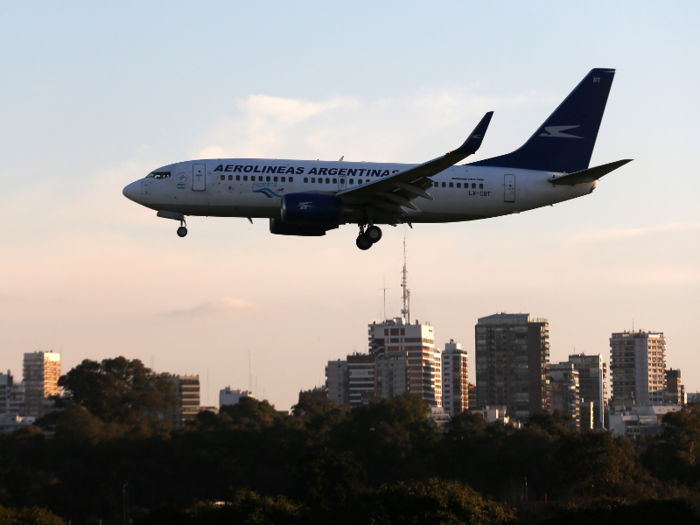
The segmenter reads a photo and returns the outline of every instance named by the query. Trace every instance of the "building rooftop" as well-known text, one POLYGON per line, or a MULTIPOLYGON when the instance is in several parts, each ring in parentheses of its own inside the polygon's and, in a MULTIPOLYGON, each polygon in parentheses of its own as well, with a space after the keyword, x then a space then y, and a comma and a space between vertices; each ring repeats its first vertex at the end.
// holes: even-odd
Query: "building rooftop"
POLYGON ((478 319, 478 325, 485 325, 512 324, 544 323, 548 323, 547 319, 543 318, 536 318, 527 313, 516 313, 514 314, 500 313, 484 317, 478 319))

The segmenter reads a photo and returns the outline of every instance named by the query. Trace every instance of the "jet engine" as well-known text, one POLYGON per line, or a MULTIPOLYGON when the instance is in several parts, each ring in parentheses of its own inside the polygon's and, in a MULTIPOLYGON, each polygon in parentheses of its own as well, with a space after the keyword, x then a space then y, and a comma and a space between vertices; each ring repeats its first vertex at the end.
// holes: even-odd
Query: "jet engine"
POLYGON ((270 219, 270 231, 272 234, 283 235, 308 236, 324 236, 328 230, 338 228, 338 224, 326 224, 314 225, 302 224, 288 223, 278 219, 270 219))
POLYGON ((327 195, 311 193, 294 193, 285 195, 282 199, 281 212, 281 220, 287 223, 314 225, 338 224, 340 222, 341 210, 341 203, 339 199, 331 195, 327 195))

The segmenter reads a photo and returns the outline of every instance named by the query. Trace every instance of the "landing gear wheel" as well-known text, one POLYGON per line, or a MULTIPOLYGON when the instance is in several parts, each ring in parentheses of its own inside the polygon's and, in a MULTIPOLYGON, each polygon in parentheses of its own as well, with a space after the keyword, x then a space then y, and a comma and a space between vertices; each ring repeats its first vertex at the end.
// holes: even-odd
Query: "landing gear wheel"
POLYGON ((382 231, 379 227, 375 226, 371 226, 366 230, 365 235, 372 243, 378 242, 382 237, 382 231))
POLYGON ((182 226, 177 229, 177 235, 180 237, 184 237, 187 235, 188 231, 186 227, 182 226))
POLYGON ((371 247, 373 243, 372 242, 365 234, 362 234, 357 237, 356 244, 358 248, 362 250, 366 250, 370 248, 371 247))

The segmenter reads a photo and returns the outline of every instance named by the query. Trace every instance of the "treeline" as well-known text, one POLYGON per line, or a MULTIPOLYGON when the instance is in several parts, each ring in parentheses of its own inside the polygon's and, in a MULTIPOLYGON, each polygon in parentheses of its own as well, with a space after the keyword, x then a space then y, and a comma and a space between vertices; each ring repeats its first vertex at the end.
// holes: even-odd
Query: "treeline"
POLYGON ((700 517, 700 407, 693 406, 665 417, 666 432, 661 436, 634 442, 600 431, 581 434, 568 428, 565 415, 537 414, 521 429, 485 422, 482 416, 466 412, 452 419, 444 434, 428 423, 426 403, 409 395, 348 410, 326 400, 303 398, 290 416, 279 414, 268 402, 245 398, 237 405, 223 407, 218 415, 204 411, 186 428, 171 429, 166 415, 174 408, 170 383, 137 362, 120 358, 96 363, 87 361, 61 378, 66 395, 58 401, 64 408, 38 422, 50 435, 33 426, 0 438, 0 523, 102 523, 106 525, 123 523, 125 511, 134 524, 299 523, 467 523, 471 524, 542 523, 699 523, 700 517))

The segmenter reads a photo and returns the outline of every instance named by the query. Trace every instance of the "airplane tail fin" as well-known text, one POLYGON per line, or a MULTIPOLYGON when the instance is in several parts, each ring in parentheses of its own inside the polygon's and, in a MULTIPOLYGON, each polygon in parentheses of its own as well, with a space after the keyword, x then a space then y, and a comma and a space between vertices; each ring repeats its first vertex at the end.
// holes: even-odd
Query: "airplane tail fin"
POLYGON ((476 166, 491 166, 571 173, 581 171, 588 168, 602 118, 615 73, 614 69, 597 69, 591 70, 588 74, 540 127, 524 145, 511 153, 471 163, 476 166))

